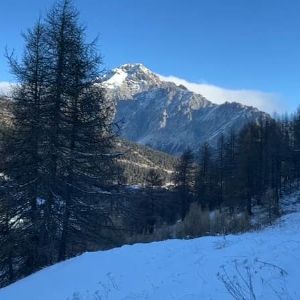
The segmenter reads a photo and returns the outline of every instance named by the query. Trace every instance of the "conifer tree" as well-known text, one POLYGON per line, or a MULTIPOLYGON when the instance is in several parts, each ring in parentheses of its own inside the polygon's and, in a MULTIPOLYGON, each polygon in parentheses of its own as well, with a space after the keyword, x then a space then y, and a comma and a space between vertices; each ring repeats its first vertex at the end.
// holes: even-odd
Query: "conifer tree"
POLYGON ((101 59, 97 52, 95 42, 87 43, 84 29, 79 23, 77 10, 73 6, 71 0, 63 0, 55 4, 45 20, 40 21, 24 35, 25 41, 25 51, 21 62, 17 61, 12 54, 8 56, 12 71, 16 76, 18 84, 13 93, 13 124, 11 132, 3 140, 1 151, 5 159, 1 164, 0 172, 9 178, 9 185, 5 180, 1 185, 0 195, 10 199, 12 205, 6 205, 7 200, 1 202, 1 213, 0 222, 7 234, 0 237, 5 239, 9 246, 16 240, 18 252, 11 260, 11 264, 5 264, 15 269, 8 272, 8 280, 29 274, 42 267, 86 250, 94 243, 99 243, 99 233, 103 225, 111 224, 109 212, 109 187, 113 182, 114 154, 112 150, 114 141, 113 124, 113 103, 107 100, 103 90, 95 83, 101 67, 101 59), (17 239, 9 239, 15 235, 10 233, 21 233, 17 239), (17 223, 17 229, 10 225, 17 223))
POLYGON ((18 267, 22 266, 24 275, 29 274, 43 265, 43 255, 41 252, 41 242, 39 234, 41 222, 39 205, 38 200, 42 182, 41 165, 44 135, 42 127, 42 120, 44 112, 43 102, 45 93, 45 46, 44 35, 45 31, 44 27, 39 20, 31 31, 30 29, 24 36, 25 42, 25 51, 22 59, 20 63, 15 60, 13 56, 8 56, 12 72, 16 77, 19 84, 14 90, 13 97, 14 102, 13 111, 13 127, 9 135, 6 136, 4 151, 4 155, 5 159, 2 172, 13 182, 14 189, 10 191, 12 197, 12 201, 16 202, 18 209, 18 213, 17 218, 22 219, 22 235, 18 242, 23 244, 19 247, 24 251, 18 267))
POLYGON ((294 176, 295 178, 299 178, 300 176, 300 107, 295 114, 293 118, 292 124, 293 140, 293 150, 294 176))
POLYGON ((225 138, 223 134, 222 133, 218 141, 217 154, 217 175, 218 187, 217 206, 218 207, 220 208, 224 200, 224 188, 225 168, 225 138))
POLYGON ((112 182, 111 174, 111 164, 113 157, 111 152, 113 138, 112 125, 112 104, 106 100, 103 90, 95 85, 96 80, 100 70, 101 58, 97 53, 95 43, 85 43, 85 29, 79 24, 77 11, 70 0, 64 0, 56 5, 48 14, 45 25, 47 32, 46 42, 47 46, 48 72, 47 77, 49 89, 48 100, 50 111, 47 121, 49 140, 46 167, 48 169, 49 195, 47 199, 52 216, 53 206, 61 204, 59 218, 61 222, 60 229, 58 260, 62 260, 73 253, 67 250, 71 247, 80 252, 82 245, 74 246, 77 241, 84 244, 97 235, 97 227, 102 221, 107 222, 109 218, 104 201, 107 197, 107 193, 103 193, 104 186, 112 182))
POLYGON ((231 212, 232 212, 238 201, 238 196, 236 192, 236 188, 238 180, 237 171, 238 164, 237 163, 237 137, 235 131, 231 130, 225 142, 224 147, 224 205, 229 207, 231 212))
POLYGON ((158 172, 158 171, 154 169, 150 169, 150 170, 147 175, 146 180, 146 185, 150 187, 159 187, 161 186, 163 181, 161 176, 158 172))
POLYGON ((212 205, 211 201, 213 196, 212 193, 212 172, 213 166, 212 149, 208 143, 204 143, 200 150, 199 154, 198 163, 195 180, 195 192, 197 201, 204 207, 208 208, 212 205))
POLYGON ((179 164, 177 166, 175 174, 175 179, 174 177, 177 193, 177 197, 179 201, 180 209, 180 216, 183 221, 189 208, 189 206, 192 200, 192 195, 194 183, 194 157, 192 151, 188 149, 181 155, 179 164))

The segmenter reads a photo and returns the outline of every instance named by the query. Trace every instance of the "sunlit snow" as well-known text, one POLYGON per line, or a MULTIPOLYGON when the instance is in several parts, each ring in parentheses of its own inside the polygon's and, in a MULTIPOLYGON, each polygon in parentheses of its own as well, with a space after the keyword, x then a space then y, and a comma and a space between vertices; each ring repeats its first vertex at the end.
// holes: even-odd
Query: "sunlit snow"
MULTIPOLYGON (((118 300, 132 299, 163 300, 188 300, 205 299, 222 300, 233 299, 225 287, 226 283, 238 288, 249 300, 250 290, 248 283, 251 282, 256 299, 300 299, 300 289, 299 285, 300 271, 299 265, 300 257, 300 212, 293 212, 288 215, 284 216, 273 225, 261 231, 235 235, 208 237, 204 237, 191 240, 172 240, 147 244, 140 244, 92 253, 86 253, 80 256, 52 266, 34 274, 0 291, 0 300, 79 300, 95 299, 118 300)), ((297 202, 299 198, 298 194, 292 201, 297 202)))

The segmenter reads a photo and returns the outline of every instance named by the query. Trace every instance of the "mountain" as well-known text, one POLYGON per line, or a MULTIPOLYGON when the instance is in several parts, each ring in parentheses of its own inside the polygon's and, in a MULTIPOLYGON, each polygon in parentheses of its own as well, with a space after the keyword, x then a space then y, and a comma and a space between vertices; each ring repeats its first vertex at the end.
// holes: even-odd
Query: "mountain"
POLYGON ((129 245, 105 251, 90 252, 46 268, 7 287, 0 289, 0 300, 75 300, 101 299, 112 300, 130 299, 167 300, 187 300, 210 299, 219 300, 242 299, 300 299, 299 279, 300 273, 299 263, 300 251, 300 233, 299 229, 300 213, 294 212, 280 218, 274 225, 259 231, 254 231, 236 235, 209 236, 187 240, 170 240, 152 243, 129 245))
POLYGON ((161 80, 159 76, 151 71, 141 64, 126 64, 108 72, 100 78, 101 84, 107 91, 108 96, 117 101, 117 109, 115 118, 121 127, 121 137, 173 154, 180 154, 188 147, 197 150, 205 141, 215 146, 218 139, 222 133, 226 135, 231 130, 239 131, 247 122, 257 121, 261 118, 266 118, 268 115, 253 107, 243 105, 235 102, 218 105, 211 102, 203 96, 190 91, 186 87, 161 80))

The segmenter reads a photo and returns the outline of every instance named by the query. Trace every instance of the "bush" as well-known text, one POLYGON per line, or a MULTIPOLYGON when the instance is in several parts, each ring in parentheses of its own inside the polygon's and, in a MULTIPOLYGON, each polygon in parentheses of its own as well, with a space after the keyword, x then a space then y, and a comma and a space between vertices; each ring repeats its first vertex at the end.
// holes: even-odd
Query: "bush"
POLYGON ((249 216, 244 212, 229 212, 229 210, 217 210, 210 212, 208 210, 204 209, 197 203, 192 203, 184 221, 178 221, 173 225, 167 225, 165 224, 160 227, 155 229, 153 233, 149 234, 136 234, 127 237, 126 242, 130 244, 141 242, 150 242, 178 238, 192 238, 210 235, 214 235, 244 232, 251 228, 249 216))

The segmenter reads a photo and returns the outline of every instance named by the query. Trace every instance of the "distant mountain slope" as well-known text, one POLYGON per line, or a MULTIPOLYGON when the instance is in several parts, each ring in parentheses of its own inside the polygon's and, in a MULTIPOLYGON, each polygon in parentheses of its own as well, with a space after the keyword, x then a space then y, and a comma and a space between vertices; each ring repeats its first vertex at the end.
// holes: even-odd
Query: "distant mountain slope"
POLYGON ((237 235, 219 236, 210 236, 189 240, 171 240, 160 242, 127 246, 110 250, 84 254, 77 257, 44 269, 7 287, 0 290, 0 300, 89 300, 95 299, 118 300, 124 299, 149 300, 191 300, 208 299, 219 300, 242 299, 272 300, 279 299, 300 299, 299 279, 300 275, 299 261, 300 253, 300 212, 282 217, 276 224, 261 231, 256 231, 237 235), (230 295, 230 291, 238 296, 234 297, 230 295))
POLYGON ((207 142, 215 145, 218 139, 222 133, 226 134, 232 129, 237 131, 250 121, 257 121, 261 118, 267 117, 267 115, 255 108, 242 105, 238 103, 226 103, 219 105, 213 103, 203 97, 188 90, 183 86, 178 86, 171 82, 162 81, 159 76, 152 72, 141 64, 127 64, 107 72, 100 80, 111 98, 117 101, 117 107, 116 120, 122 123, 121 135, 125 138, 143 144, 148 145, 154 148, 174 154, 179 154, 188 147, 197 150, 202 143, 207 142))
POLYGON ((123 154, 118 158, 118 162, 122 170, 122 183, 129 185, 141 185, 145 184, 150 170, 155 170, 157 174, 159 174, 162 180, 162 185, 167 185, 171 182, 178 159, 175 157, 159 151, 154 150, 148 147, 131 142, 123 140, 118 140, 116 147, 116 151, 123 154))

